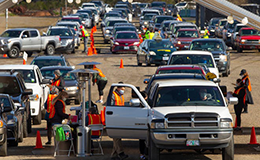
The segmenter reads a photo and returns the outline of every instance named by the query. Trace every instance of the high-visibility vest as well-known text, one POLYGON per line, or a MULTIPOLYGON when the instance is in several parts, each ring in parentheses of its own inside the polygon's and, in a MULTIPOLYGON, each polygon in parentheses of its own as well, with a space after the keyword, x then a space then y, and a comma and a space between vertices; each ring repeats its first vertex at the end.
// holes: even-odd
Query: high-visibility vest
POLYGON ((150 31, 147 31, 145 34, 145 39, 149 39, 150 37, 150 31))
POLYGON ((154 33, 152 32, 150 32, 150 39, 152 39, 154 35, 154 33))
MULTIPOLYGON (((241 86, 240 88, 235 90, 234 93, 238 95, 240 91, 242 88, 241 86)), ((246 99, 246 93, 243 98, 243 102, 245 105, 246 99)))
POLYGON ((209 33, 208 29, 205 29, 204 35, 203 38, 209 38, 208 33, 209 33))
POLYGON ((122 94, 121 97, 114 91, 113 93, 115 97, 115 105, 118 106, 124 106, 124 98, 122 94))
MULTIPOLYGON (((101 118, 99 114, 88 114, 89 125, 94 124, 101 124, 101 118)), ((99 131, 93 131, 92 130, 91 135, 100 136, 101 134, 101 132, 99 131)))
POLYGON ((47 113, 51 113, 50 112, 54 106, 52 103, 52 100, 58 95, 53 94, 49 94, 48 96, 47 103, 47 113))
POLYGON ((52 84, 50 85, 55 86, 59 86, 60 84, 60 78, 59 80, 52 82, 52 84))
POLYGON ((242 79, 242 80, 245 85, 246 78, 247 80, 248 78, 248 89, 250 93, 252 90, 251 83, 249 77, 250 76, 247 76, 242 79))
POLYGON ((93 68, 93 70, 95 70, 99 72, 100 73, 98 73, 100 77, 105 77, 105 76, 100 69, 97 68, 93 68))
POLYGON ((183 21, 179 14, 177 14, 177 21, 183 21))
POLYGON ((82 36, 84 37, 88 37, 89 35, 87 31, 83 28, 81 29, 82 31, 82 36))
POLYGON ((55 113, 55 105, 57 102, 58 101, 62 102, 63 106, 63 113, 65 113, 65 105, 64 101, 63 101, 59 99, 58 99, 53 106, 50 111, 50 115, 49 116, 50 119, 54 117, 55 113))

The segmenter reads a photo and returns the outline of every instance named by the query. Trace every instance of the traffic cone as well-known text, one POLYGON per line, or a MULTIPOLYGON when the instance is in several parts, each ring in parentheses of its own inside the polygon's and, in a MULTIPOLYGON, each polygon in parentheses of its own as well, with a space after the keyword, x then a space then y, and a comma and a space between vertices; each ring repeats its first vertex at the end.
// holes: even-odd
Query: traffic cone
POLYGON ((93 54, 92 48, 90 46, 88 49, 88 53, 87 54, 88 56, 92 56, 93 54))
POLYGON ((23 58, 23 65, 26 65, 26 62, 23 58))
POLYGON ((38 129, 37 133, 36 142, 36 147, 33 148, 36 149, 41 149, 45 147, 42 146, 41 135, 40 137, 40 132, 38 129))
POLYGON ((123 64, 123 60, 121 58, 120 64, 120 68, 124 68, 123 64))
POLYGON ((233 128, 237 128, 237 118, 236 116, 235 125, 233 128))
POLYGON ((93 46, 93 54, 97 54, 96 48, 93 46))
POLYGON ((8 57, 7 54, 4 54, 3 57, 6 58, 8 57))
POLYGON ((252 127, 251 132, 250 143, 248 144, 258 144, 257 141, 256 136, 255 129, 256 128, 252 127))

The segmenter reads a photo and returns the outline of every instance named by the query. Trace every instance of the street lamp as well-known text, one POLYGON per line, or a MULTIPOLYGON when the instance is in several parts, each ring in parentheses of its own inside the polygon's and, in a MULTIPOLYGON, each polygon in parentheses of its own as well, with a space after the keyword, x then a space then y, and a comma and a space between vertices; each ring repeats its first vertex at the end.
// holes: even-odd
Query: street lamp
POLYGON ((17 3, 19 1, 17 0, 12 0, 13 3, 17 3))
POLYGON ((32 0, 26 0, 27 3, 31 3, 32 0))
POLYGON ((82 3, 81 2, 81 0, 76 0, 75 2, 78 4, 82 3))

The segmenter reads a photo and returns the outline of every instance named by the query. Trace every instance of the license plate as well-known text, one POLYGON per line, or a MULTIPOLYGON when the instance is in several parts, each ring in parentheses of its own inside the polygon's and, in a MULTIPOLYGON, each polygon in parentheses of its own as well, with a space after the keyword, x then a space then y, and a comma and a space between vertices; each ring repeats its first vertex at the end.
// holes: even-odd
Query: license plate
POLYGON ((128 50, 129 48, 129 46, 125 46, 124 49, 128 50))
POLYGON ((170 58, 168 57, 162 57, 162 60, 168 60, 170 58))
POLYGON ((255 49, 257 47, 255 46, 250 46, 250 49, 255 49))
POLYGON ((200 146, 200 141, 198 140, 187 140, 186 142, 186 146, 200 146))

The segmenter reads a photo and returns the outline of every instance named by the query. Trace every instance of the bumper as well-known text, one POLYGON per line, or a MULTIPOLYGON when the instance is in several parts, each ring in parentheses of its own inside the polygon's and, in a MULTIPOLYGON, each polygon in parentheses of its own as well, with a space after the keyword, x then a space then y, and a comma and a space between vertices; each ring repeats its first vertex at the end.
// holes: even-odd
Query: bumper
POLYGON ((197 129, 193 131, 187 131, 175 129, 174 131, 172 130, 166 131, 152 131, 151 133, 151 137, 155 143, 156 147, 166 149, 210 149, 223 148, 227 147, 233 135, 233 130, 231 129, 203 129, 203 132, 201 129, 197 129), (186 141, 188 140, 199 140, 200 145, 198 146, 186 146, 186 141))
POLYGON ((6 54, 9 50, 7 45, 0 45, 0 54, 6 54))
POLYGON ((73 100, 78 99, 80 95, 79 90, 66 90, 66 92, 67 92, 69 97, 68 98, 69 100, 73 100))
POLYGON ((104 34, 104 39, 106 40, 110 40, 111 34, 104 34))
POLYGON ((239 46, 240 48, 249 50, 254 49, 260 49, 260 44, 253 44, 255 45, 249 44, 240 44, 239 46))
POLYGON ((6 128, 0 128, 0 145, 4 144, 5 140, 6 141, 5 137, 8 137, 4 135, 7 133, 6 128))
POLYGON ((69 53, 73 51, 73 47, 71 46, 72 44, 65 46, 61 46, 61 47, 56 49, 55 52, 62 52, 69 53))
POLYGON ((151 64, 166 65, 168 61, 169 57, 159 56, 150 56, 150 62, 151 64))
POLYGON ((175 45, 176 49, 179 50, 188 50, 190 44, 182 44, 178 45, 175 45))
POLYGON ((30 101, 31 116, 37 116, 39 113, 40 106, 39 108, 40 105, 40 103, 39 99, 36 101, 30 101))
POLYGON ((135 53, 136 54, 138 50, 138 47, 136 46, 113 46, 112 48, 112 52, 127 53, 135 53))

